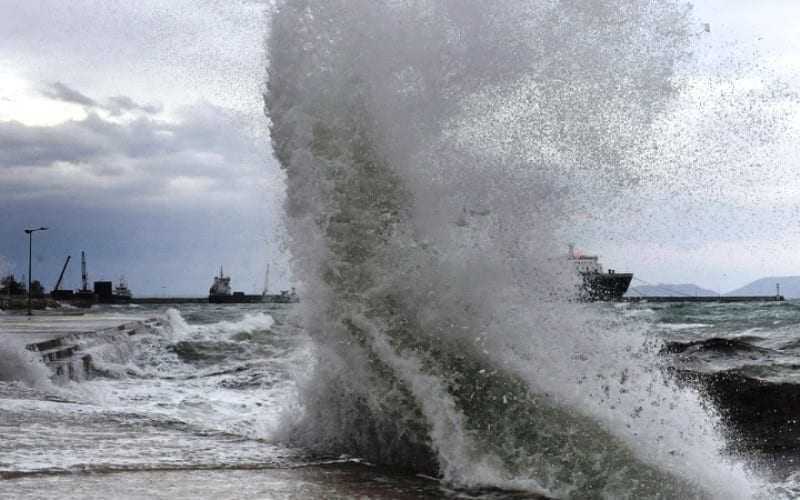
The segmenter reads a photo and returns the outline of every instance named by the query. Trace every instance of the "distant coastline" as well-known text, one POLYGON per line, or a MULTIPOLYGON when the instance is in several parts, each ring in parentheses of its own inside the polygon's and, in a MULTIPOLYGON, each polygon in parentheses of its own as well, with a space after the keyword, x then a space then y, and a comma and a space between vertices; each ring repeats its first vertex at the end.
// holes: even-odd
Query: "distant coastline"
POLYGON ((632 286, 625 295, 625 297, 679 296, 694 297, 719 297, 742 296, 774 296, 779 292, 787 299, 800 299, 800 276, 772 276, 758 279, 736 289, 724 293, 701 287, 692 283, 672 284, 663 283, 632 286))

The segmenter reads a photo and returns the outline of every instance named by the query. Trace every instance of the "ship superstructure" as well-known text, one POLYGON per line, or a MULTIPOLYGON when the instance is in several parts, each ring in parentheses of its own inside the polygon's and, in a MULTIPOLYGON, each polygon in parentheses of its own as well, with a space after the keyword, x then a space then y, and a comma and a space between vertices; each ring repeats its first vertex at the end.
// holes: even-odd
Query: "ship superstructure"
POLYGON ((633 273, 618 273, 611 268, 605 273, 597 255, 585 255, 576 251, 574 245, 570 244, 569 249, 568 260, 573 263, 575 269, 581 276, 583 280, 579 295, 583 300, 596 301, 604 301, 621 300, 630 285, 633 278, 633 273))
POLYGON ((132 294, 123 275, 121 276, 118 283, 114 288, 113 295, 114 300, 119 302, 130 301, 132 298, 132 294))
POLYGON ((232 295, 230 283, 231 278, 224 275, 222 266, 220 266, 220 272, 219 276, 214 276, 213 283, 209 291, 209 296, 228 296, 232 295))
POLYGON ((215 276, 209 291, 209 302, 214 303, 258 303, 264 300, 263 294, 255 295, 249 295, 239 291, 233 291, 230 284, 231 280, 230 276, 225 276, 221 265, 219 276, 215 276))

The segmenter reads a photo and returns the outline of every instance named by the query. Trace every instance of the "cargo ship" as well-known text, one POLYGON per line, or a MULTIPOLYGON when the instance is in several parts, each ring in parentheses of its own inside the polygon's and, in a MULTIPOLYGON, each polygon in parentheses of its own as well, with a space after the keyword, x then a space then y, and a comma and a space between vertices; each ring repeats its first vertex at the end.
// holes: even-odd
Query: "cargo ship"
POLYGON ((263 301, 263 295, 248 295, 241 292, 233 292, 230 283, 231 277, 225 276, 221 265, 219 276, 213 277, 213 283, 209 290, 209 303, 258 303, 263 301))
POLYGON ((568 258, 582 278, 579 294, 580 300, 595 301, 611 301, 622 300, 622 297, 628 289, 633 278, 633 273, 617 273, 613 268, 605 272, 599 261, 599 257, 594 255, 584 255, 575 251, 574 245, 570 244, 568 258))
POLYGON ((238 291, 232 291, 230 283, 231 277, 225 276, 221 265, 219 276, 215 276, 209 291, 209 297, 208 299, 210 303, 259 303, 263 302, 270 303, 295 303, 300 301, 293 288, 291 291, 283 290, 278 294, 269 294, 265 289, 264 293, 258 295, 248 294, 238 291))

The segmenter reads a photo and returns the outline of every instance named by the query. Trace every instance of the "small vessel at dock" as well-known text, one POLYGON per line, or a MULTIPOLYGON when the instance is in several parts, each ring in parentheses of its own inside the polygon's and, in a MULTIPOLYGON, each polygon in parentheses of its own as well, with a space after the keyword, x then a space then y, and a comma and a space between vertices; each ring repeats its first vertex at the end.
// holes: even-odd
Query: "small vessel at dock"
POLYGON ((114 302, 120 303, 125 302, 130 302, 132 298, 132 294, 130 290, 127 285, 125 278, 121 276, 118 283, 114 288, 113 294, 113 298, 114 302))

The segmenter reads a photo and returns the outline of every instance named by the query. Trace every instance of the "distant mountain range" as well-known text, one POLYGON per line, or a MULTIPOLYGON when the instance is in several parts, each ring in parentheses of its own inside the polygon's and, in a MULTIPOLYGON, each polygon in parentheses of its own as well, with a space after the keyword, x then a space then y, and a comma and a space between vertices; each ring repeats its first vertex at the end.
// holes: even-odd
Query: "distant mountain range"
MULTIPOLYGON (((781 276, 761 278, 735 290, 722 294, 726 296, 774 296, 776 292, 776 284, 780 284, 780 293, 787 299, 793 299, 800 298, 800 276, 781 276)), ((630 288, 625 295, 629 297, 676 296, 719 296, 719 293, 693 284, 658 284, 656 285, 643 285, 630 288)))
POLYGON ((719 296, 719 293, 711 290, 705 289, 693 284, 659 284, 655 285, 643 285, 629 288, 625 296, 629 296, 634 297, 638 296, 642 297, 661 296, 719 296))
POLYGON ((776 284, 780 284, 780 292, 785 298, 789 299, 800 298, 800 276, 781 276, 779 277, 768 277, 757 280, 740 288, 727 293, 724 295, 776 295, 776 284))

